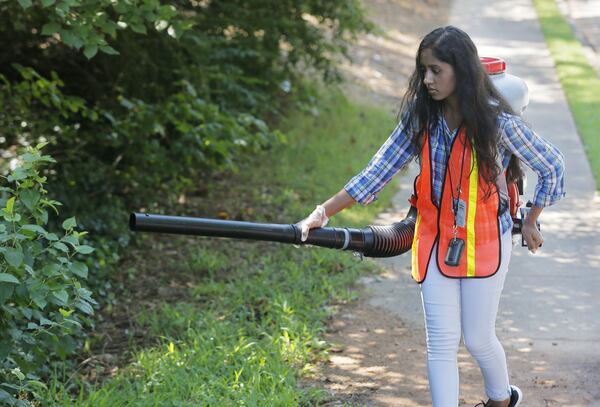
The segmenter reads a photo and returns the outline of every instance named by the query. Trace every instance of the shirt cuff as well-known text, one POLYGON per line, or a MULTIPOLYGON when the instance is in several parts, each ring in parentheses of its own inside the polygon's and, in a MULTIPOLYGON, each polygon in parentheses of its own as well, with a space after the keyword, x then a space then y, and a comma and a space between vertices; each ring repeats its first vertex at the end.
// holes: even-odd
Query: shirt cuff
POLYGON ((343 187, 346 191, 355 201, 361 205, 365 206, 377 200, 377 194, 369 192, 369 191, 364 182, 364 179, 359 179, 358 177, 354 177, 343 187))

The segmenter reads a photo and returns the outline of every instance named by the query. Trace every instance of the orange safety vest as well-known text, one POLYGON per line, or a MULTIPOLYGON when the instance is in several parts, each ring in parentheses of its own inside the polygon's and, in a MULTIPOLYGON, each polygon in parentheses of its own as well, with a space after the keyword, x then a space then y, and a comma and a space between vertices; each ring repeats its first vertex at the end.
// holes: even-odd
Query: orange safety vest
POLYGON ((442 274, 451 278, 480 278, 492 276, 498 271, 501 259, 500 228, 498 217, 500 208, 498 187, 494 184, 488 197, 486 198, 487 185, 479 171, 476 160, 476 153, 466 135, 466 131, 462 127, 452 145, 449 159, 447 163, 444 183, 439 207, 434 203, 432 195, 432 166, 429 134, 425 133, 425 138, 421 156, 421 171, 415 182, 416 207, 418 211, 412 247, 412 276, 419 283, 424 282, 435 244, 437 241, 437 265, 442 274), (466 221, 464 227, 457 227, 457 237, 464 240, 465 245, 458 266, 448 266, 444 261, 450 240, 454 237, 454 215, 452 211, 453 194, 457 196, 456 188, 459 183, 461 189, 460 198, 465 204, 466 221), (453 193, 450 187, 450 175, 452 177, 453 193), (461 163, 463 168, 461 177, 461 163))

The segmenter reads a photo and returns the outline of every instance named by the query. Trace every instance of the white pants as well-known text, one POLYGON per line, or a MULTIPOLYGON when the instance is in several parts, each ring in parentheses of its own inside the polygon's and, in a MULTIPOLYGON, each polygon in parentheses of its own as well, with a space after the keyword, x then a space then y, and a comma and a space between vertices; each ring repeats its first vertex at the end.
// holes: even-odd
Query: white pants
POLYGON ((458 279, 448 278, 440 274, 436 259, 437 245, 434 249, 425 280, 421 285, 421 294, 425 318, 427 338, 427 360, 429 384, 434 407, 454 407, 458 406, 459 384, 457 354, 461 337, 461 327, 466 348, 477 361, 483 376, 486 394, 492 400, 504 400, 510 397, 510 387, 505 353, 495 334, 495 323, 499 301, 508 267, 512 248, 511 232, 509 231, 501 237, 502 255, 500 268, 496 274, 488 278, 458 279))

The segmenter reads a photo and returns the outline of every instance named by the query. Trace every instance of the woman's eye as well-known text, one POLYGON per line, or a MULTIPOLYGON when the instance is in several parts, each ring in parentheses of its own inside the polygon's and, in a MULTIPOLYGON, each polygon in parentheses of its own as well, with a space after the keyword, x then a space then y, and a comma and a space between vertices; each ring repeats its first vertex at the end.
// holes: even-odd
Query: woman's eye
POLYGON ((432 71, 435 75, 439 74, 440 70, 436 69, 433 69, 432 71))

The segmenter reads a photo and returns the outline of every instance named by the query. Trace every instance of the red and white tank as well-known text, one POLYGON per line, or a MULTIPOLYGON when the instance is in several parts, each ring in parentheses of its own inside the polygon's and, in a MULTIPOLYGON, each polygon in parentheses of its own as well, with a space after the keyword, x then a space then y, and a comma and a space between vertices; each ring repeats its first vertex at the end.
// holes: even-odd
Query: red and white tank
POLYGON ((484 68, 489 75, 491 80, 498 90, 510 105, 514 112, 520 115, 524 112, 529 103, 528 88, 526 84, 523 80, 516 76, 506 73, 506 63, 502 58, 488 57, 481 57, 480 60, 484 68))

